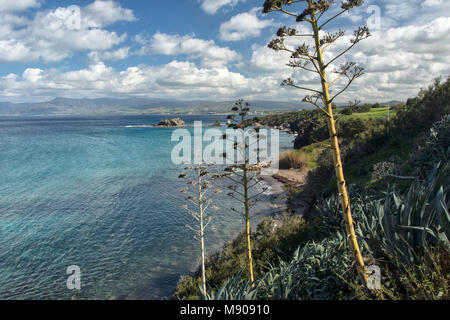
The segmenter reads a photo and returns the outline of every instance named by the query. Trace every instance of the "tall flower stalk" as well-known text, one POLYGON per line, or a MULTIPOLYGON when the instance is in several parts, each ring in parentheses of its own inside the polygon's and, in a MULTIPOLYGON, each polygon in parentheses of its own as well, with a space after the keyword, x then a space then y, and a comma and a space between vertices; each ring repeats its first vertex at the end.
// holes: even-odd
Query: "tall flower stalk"
POLYGON ((266 138, 260 134, 258 129, 250 129, 245 131, 250 127, 245 121, 250 109, 249 104, 240 99, 236 103, 232 110, 233 113, 227 117, 230 122, 229 126, 239 132, 239 141, 234 143, 233 149, 238 151, 238 155, 241 159, 238 164, 234 165, 232 176, 225 175, 233 181, 233 185, 229 186, 230 191, 228 195, 243 204, 243 212, 233 207, 232 211, 239 213, 243 216, 245 223, 245 229, 247 245, 247 251, 249 274, 250 282, 254 283, 254 276, 252 252, 251 233, 251 226, 250 222, 251 216, 251 209, 256 203, 256 198, 267 190, 267 187, 261 187, 257 192, 251 192, 259 183, 258 177, 251 163, 250 154, 253 150, 249 148, 256 147, 257 160, 258 164, 260 160, 260 140, 266 138), (254 140, 251 144, 247 138, 249 134, 254 136, 254 140))
MULTIPOLYGON (((195 177, 191 180, 187 182, 188 186, 179 191, 187 196, 185 199, 189 204, 182 206, 190 216, 194 218, 197 223, 196 228, 186 223, 186 227, 195 233, 194 238, 200 242, 201 269, 202 279, 202 290, 204 295, 206 292, 206 280, 205 257, 205 231, 212 221, 212 217, 208 216, 207 213, 208 208, 212 205, 212 200, 208 197, 208 193, 213 190, 213 186, 207 178, 210 175, 209 168, 212 164, 199 163, 196 167, 185 167, 186 173, 181 174, 178 178, 187 179, 190 177, 188 172, 195 173, 195 177)), ((219 210, 218 206, 212 206, 212 210, 219 210)), ((216 194, 221 192, 219 189, 212 191, 216 194)))
POLYGON ((300 89, 310 93, 302 100, 312 104, 326 116, 328 127, 341 205, 343 211, 348 239, 357 269, 363 279, 367 282, 367 276, 364 262, 355 233, 349 198, 344 173, 336 125, 336 120, 333 113, 333 104, 336 98, 346 91, 353 82, 363 74, 363 69, 353 62, 345 62, 330 72, 336 75, 332 81, 328 80, 329 74, 327 74, 332 65, 341 58, 358 43, 371 35, 367 27, 360 27, 354 33, 354 37, 350 41, 350 45, 325 63, 324 53, 330 46, 345 35, 344 31, 340 30, 334 33, 324 31, 325 26, 353 8, 363 5, 363 0, 352 0, 342 1, 336 14, 326 14, 335 2, 323 0, 318 1, 306 0, 266 0, 264 4, 263 13, 277 11, 296 18, 296 22, 304 22, 310 25, 312 32, 308 34, 301 34, 294 28, 283 27, 278 30, 276 38, 269 43, 268 47, 276 51, 285 51, 290 53, 289 67, 315 73, 320 80, 321 87, 317 89, 299 85, 290 78, 283 81, 282 85, 300 89), (309 38, 309 42, 305 42, 296 48, 291 48, 285 44, 286 37, 309 38), (300 13, 291 11, 290 7, 302 2, 305 6, 300 13), (342 78, 346 80, 344 84, 339 86, 338 90, 333 89, 342 78))

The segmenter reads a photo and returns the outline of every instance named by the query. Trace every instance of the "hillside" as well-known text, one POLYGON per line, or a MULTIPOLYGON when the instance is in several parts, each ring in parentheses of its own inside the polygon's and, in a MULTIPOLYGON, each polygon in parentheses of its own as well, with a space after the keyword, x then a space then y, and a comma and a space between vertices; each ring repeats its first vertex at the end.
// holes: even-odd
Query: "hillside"
MULTIPOLYGON (((359 282, 344 232, 345 226, 334 175, 334 168, 323 117, 316 110, 290 113, 251 120, 263 124, 276 126, 286 123, 298 134, 297 148, 279 156, 287 167, 309 172, 305 184, 298 187, 285 186, 290 210, 276 217, 265 219, 252 234, 253 251, 257 278, 253 286, 248 280, 248 272, 245 267, 246 250, 243 232, 219 252, 211 256, 206 263, 209 289, 203 298, 222 300, 312 300, 361 299, 402 300, 449 299, 450 261, 449 256, 450 218, 448 211, 450 200, 450 138, 450 77, 443 84, 438 81, 405 104, 397 105, 387 118, 388 110, 381 106, 367 106, 349 111, 345 108, 335 110, 340 116, 338 127, 343 161, 347 176, 357 237, 361 243, 365 264, 380 268, 382 277, 380 290, 369 290, 359 282), (305 215, 300 216, 295 213, 296 203, 305 198, 314 199, 305 215)), ((179 283, 174 296, 183 299, 198 299, 202 296, 199 290, 200 275, 198 271, 185 277, 179 283)))

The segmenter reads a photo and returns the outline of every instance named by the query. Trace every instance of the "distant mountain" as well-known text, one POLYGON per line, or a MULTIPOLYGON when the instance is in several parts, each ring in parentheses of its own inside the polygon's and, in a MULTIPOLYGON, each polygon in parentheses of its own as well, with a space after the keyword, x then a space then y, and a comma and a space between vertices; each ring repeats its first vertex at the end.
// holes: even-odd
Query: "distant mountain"
MULTIPOLYGON (((235 101, 223 101, 219 102, 211 101, 189 101, 156 99, 134 98, 116 99, 110 98, 88 99, 78 99, 56 98, 50 101, 39 103, 18 103, 0 102, 0 116, 14 116, 25 115, 32 116, 55 115, 93 115, 116 114, 133 114, 178 113, 224 113, 229 112, 235 101)), ((287 111, 291 110, 310 109, 309 105, 303 102, 296 103, 268 101, 249 101, 253 111, 262 112, 287 111)))
MULTIPOLYGON (((236 101, 203 101, 199 100, 189 101, 162 99, 130 98, 120 99, 109 98, 87 99, 78 99, 56 98, 50 101, 39 103, 20 103, 0 102, 0 116, 37 116, 68 115, 96 115, 119 114, 176 114, 199 113, 228 113, 236 101)), ((252 111, 260 113, 264 113, 299 110, 312 108, 310 104, 303 102, 284 102, 255 100, 256 101, 249 101, 252 111)), ((395 105, 399 101, 390 101, 389 105, 395 105)), ((348 104, 341 104, 337 103, 338 108, 348 104)))

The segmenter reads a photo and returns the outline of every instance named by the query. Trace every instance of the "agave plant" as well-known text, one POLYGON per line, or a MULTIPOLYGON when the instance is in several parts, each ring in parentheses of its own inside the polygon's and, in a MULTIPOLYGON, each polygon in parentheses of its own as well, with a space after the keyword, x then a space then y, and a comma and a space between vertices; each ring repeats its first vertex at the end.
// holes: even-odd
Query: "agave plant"
MULTIPOLYGON (((372 195, 363 193, 357 193, 354 188, 350 189, 356 225, 355 229, 365 253, 369 253, 375 256, 380 256, 384 253, 396 256, 404 263, 412 264, 417 252, 435 244, 439 241, 448 244, 449 239, 450 219, 448 208, 450 198, 448 194, 450 186, 449 165, 445 164, 437 164, 424 181, 417 181, 412 184, 405 195, 401 195, 391 187, 383 194, 372 195)), ((325 233, 339 229, 343 224, 339 211, 339 200, 337 196, 331 196, 318 207, 322 221, 321 225, 325 233)))
POLYGON ((316 300, 333 299, 347 286, 343 278, 351 278, 352 260, 348 252, 348 246, 343 234, 337 233, 330 238, 319 242, 311 242, 297 249, 290 261, 280 261, 278 265, 272 265, 268 267, 268 271, 255 282, 253 287, 242 279, 239 274, 225 284, 217 293, 211 292, 205 295, 209 299, 232 299, 237 300, 241 299, 276 300, 316 300))
POLYGON ((448 245, 450 234, 450 218, 448 210, 450 197, 448 195, 450 188, 449 184, 448 163, 444 165, 437 164, 427 178, 423 183, 417 182, 411 185, 405 198, 403 199, 395 192, 387 195, 383 206, 378 206, 378 217, 385 236, 386 244, 390 252, 401 259, 405 263, 413 263, 416 252, 428 248, 430 244, 435 244, 440 241, 448 245))
MULTIPOLYGON (((449 167, 448 163, 436 165, 425 181, 413 183, 406 195, 400 195, 391 188, 387 192, 376 194, 358 194, 355 189, 351 189, 352 201, 355 217, 355 229, 363 247, 366 260, 371 256, 377 259, 384 257, 392 258, 411 270, 415 264, 419 265, 421 253, 439 242, 449 246, 450 216, 448 211, 450 182, 449 167)), ((328 237, 319 242, 310 242, 297 250, 289 262, 281 261, 276 265, 269 266, 268 271, 257 280, 254 288, 238 276, 229 281, 215 294, 208 294, 209 299, 272 299, 276 300, 329 299, 336 299, 348 293, 354 267, 345 239, 345 235, 339 232, 344 221, 339 211, 339 197, 333 196, 324 201, 318 208, 320 214, 322 233, 328 237)))
POLYGON ((223 286, 216 292, 210 289, 209 291, 205 292, 202 289, 202 294, 205 300, 256 300, 258 288, 249 281, 244 280, 242 277, 242 272, 240 272, 235 276, 223 286))

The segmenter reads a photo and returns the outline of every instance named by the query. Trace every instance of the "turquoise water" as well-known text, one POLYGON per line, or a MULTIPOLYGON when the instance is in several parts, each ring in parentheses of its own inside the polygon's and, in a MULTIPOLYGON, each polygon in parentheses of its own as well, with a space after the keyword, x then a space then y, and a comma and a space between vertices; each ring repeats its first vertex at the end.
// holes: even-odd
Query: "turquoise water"
MULTIPOLYGON (((180 276, 193 270, 198 264, 198 245, 185 225, 193 221, 180 207, 183 203, 183 195, 178 192, 185 185, 178 178, 182 168, 173 164, 170 159, 171 150, 176 143, 170 142, 173 129, 129 127, 156 123, 167 116, 120 116, 112 117, 29 119, 0 119, 0 299, 71 299, 75 293, 66 288, 66 267, 73 265, 80 266, 82 290, 76 296, 81 299, 162 299, 171 294, 180 276)), ((241 227, 240 220, 229 210, 230 200, 223 196, 216 199, 216 204, 223 209, 215 213, 213 228, 207 240, 208 253, 218 249, 235 235, 241 227)), ((225 120, 225 116, 181 116, 186 121, 202 120, 206 123, 225 120)), ((285 147, 290 145, 291 137, 284 135, 281 142, 285 147)))

